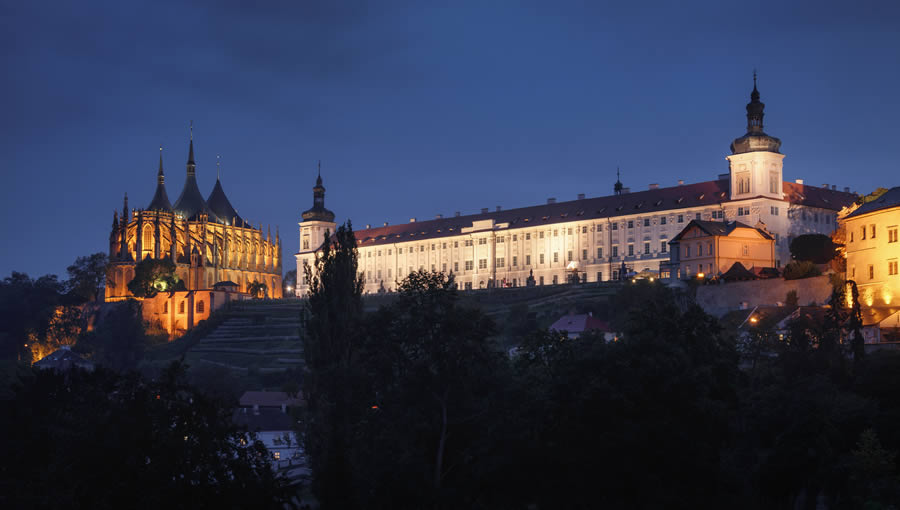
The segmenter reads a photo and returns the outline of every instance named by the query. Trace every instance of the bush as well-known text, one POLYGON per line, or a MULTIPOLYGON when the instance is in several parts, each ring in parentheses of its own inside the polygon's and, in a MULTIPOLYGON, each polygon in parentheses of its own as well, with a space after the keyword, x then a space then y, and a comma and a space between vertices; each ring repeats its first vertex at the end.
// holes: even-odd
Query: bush
POLYGON ((793 280, 813 277, 821 275, 821 272, 813 262, 807 261, 794 261, 786 265, 784 269, 783 274, 785 280, 793 280))
POLYGON ((796 237, 790 244, 790 250, 792 259, 799 261, 810 261, 817 264, 825 264, 832 260, 836 255, 837 246, 829 236, 821 234, 806 234, 796 237))

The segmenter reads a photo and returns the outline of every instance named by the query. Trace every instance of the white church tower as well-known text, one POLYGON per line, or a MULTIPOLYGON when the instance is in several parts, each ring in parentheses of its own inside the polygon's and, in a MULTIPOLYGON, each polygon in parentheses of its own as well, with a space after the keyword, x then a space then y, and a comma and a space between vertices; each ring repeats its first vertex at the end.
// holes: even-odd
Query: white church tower
POLYGON ((331 211, 325 208, 324 201, 325 190, 321 176, 321 166, 319 162, 319 171, 315 186, 313 188, 313 206, 302 213, 302 220, 299 224, 300 236, 300 251, 296 254, 297 266, 297 292, 306 285, 303 265, 305 260, 308 264, 314 259, 315 253, 326 241, 326 236, 335 233, 336 223, 334 222, 335 214, 331 211))
POLYGON ((751 96, 751 101, 746 105, 748 123, 746 134, 734 140, 731 145, 732 155, 726 157, 730 164, 730 199, 737 200, 747 198, 764 197, 783 200, 783 161, 784 155, 779 152, 781 141, 777 138, 767 135, 763 130, 764 103, 760 102, 756 82, 756 75, 754 71, 754 86, 751 96))

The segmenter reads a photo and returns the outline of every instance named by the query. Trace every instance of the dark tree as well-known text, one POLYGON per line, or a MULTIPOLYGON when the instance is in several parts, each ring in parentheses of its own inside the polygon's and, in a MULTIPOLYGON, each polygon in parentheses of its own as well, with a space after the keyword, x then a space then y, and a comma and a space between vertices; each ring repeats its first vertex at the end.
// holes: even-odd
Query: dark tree
POLYGON ((69 293, 81 301, 93 301, 98 299, 100 292, 107 280, 108 256, 102 252, 86 256, 78 257, 74 263, 67 268, 69 278, 65 284, 69 293))
POLYGON ((28 344, 33 341, 41 341, 46 338, 51 322, 58 308, 66 302, 63 294, 64 288, 55 275, 46 275, 35 280, 23 273, 13 272, 12 275, 0 281, 0 358, 9 359, 20 359, 24 361, 32 361, 28 344))
POLYGON ((282 283, 283 289, 283 293, 282 295, 287 297, 294 296, 294 289, 296 289, 297 281, 297 272, 295 268, 285 273, 282 283))
POLYGON ((793 261, 785 265, 783 272, 783 276, 785 280, 791 280, 808 278, 822 275, 821 272, 816 265, 816 264, 810 261, 793 261))
POLYGON ((175 273, 175 265, 170 258, 157 259, 147 258, 138 263, 135 267, 135 275, 133 280, 128 283, 128 289, 135 297, 150 298, 161 292, 170 292, 178 290, 184 290, 185 286, 175 273))
POLYGON ((325 507, 344 508, 351 505, 353 495, 350 489, 353 485, 349 446, 354 427, 362 417, 366 399, 359 394, 371 394, 360 379, 362 373, 357 369, 359 332, 357 325, 362 318, 362 276, 357 273, 357 255, 356 244, 350 221, 340 226, 333 237, 326 233, 327 242, 323 244, 321 256, 316 259, 314 267, 305 267, 305 273, 310 285, 310 294, 301 318, 304 353, 307 369, 303 391, 307 400, 307 412, 305 417, 303 434, 305 448, 313 473, 313 490, 325 507))
POLYGON ((136 368, 142 358, 148 342, 143 323, 141 311, 141 303, 135 300, 130 299, 125 301, 114 303, 98 325, 96 329, 82 336, 74 349, 87 355, 95 362, 100 364, 109 369, 117 371, 126 371, 136 368))
POLYGON ((819 234, 804 234, 793 239, 790 244, 790 250, 792 259, 798 261, 807 261, 817 264, 825 264, 830 262, 837 254, 837 250, 838 246, 833 242, 830 236, 819 234))
POLYGON ((35 371, 21 379, 0 416, 0 427, 7 434, 15 434, 16 440, 0 441, 0 508, 79 508, 102 509, 125 508, 282 508, 287 495, 282 481, 274 476, 265 448, 231 423, 231 411, 184 383, 183 367, 176 364, 164 371, 156 382, 146 382, 134 374, 122 376, 100 369, 92 373, 75 370, 64 375, 53 371, 35 371))

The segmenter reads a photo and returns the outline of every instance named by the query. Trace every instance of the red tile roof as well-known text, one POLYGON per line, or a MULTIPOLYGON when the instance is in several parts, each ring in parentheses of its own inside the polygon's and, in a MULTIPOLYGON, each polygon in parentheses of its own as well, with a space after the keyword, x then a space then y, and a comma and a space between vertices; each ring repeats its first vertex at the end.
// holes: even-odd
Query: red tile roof
MULTIPOLYGON (((607 196, 453 217, 356 230, 355 235, 359 247, 432 239, 458 235, 462 228, 471 227, 474 221, 494 219, 495 224, 508 223, 510 229, 555 224, 580 220, 596 220, 636 214, 658 214, 682 209, 715 205, 731 202, 728 196, 729 180, 722 179, 692 184, 607 196)), ((837 211, 856 200, 855 194, 829 189, 784 182, 785 202, 837 211)), ((740 201, 753 199, 759 197, 750 197, 740 201)))

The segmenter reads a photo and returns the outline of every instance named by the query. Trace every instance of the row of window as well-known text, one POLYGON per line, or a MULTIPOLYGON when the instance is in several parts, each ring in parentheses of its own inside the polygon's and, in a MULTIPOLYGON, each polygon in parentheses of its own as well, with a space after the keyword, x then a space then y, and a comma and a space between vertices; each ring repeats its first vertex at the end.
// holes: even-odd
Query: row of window
MULTIPOLYGON (((859 228, 859 240, 875 239, 877 232, 876 225, 873 224, 869 225, 864 225, 859 228)), ((888 227, 888 243, 896 243, 898 239, 898 229, 896 226, 888 227)), ((849 231, 849 241, 854 243, 855 237, 855 231, 849 231)))
MULTIPOLYGON (((898 275, 898 260, 889 260, 887 264, 887 272, 888 276, 893 276, 898 275)), ((875 269, 875 265, 869 264, 867 267, 867 276, 869 280, 873 280, 876 276, 875 269)), ((851 267, 850 274, 850 279, 856 279, 856 267, 851 267)))
MULTIPOLYGON (((198 300, 196 303, 196 313, 204 313, 205 309, 205 305, 203 300, 198 300)), ((178 314, 185 314, 185 305, 186 301, 184 300, 179 302, 178 314)), ((168 301, 164 301, 163 314, 167 314, 169 312, 168 301)))

